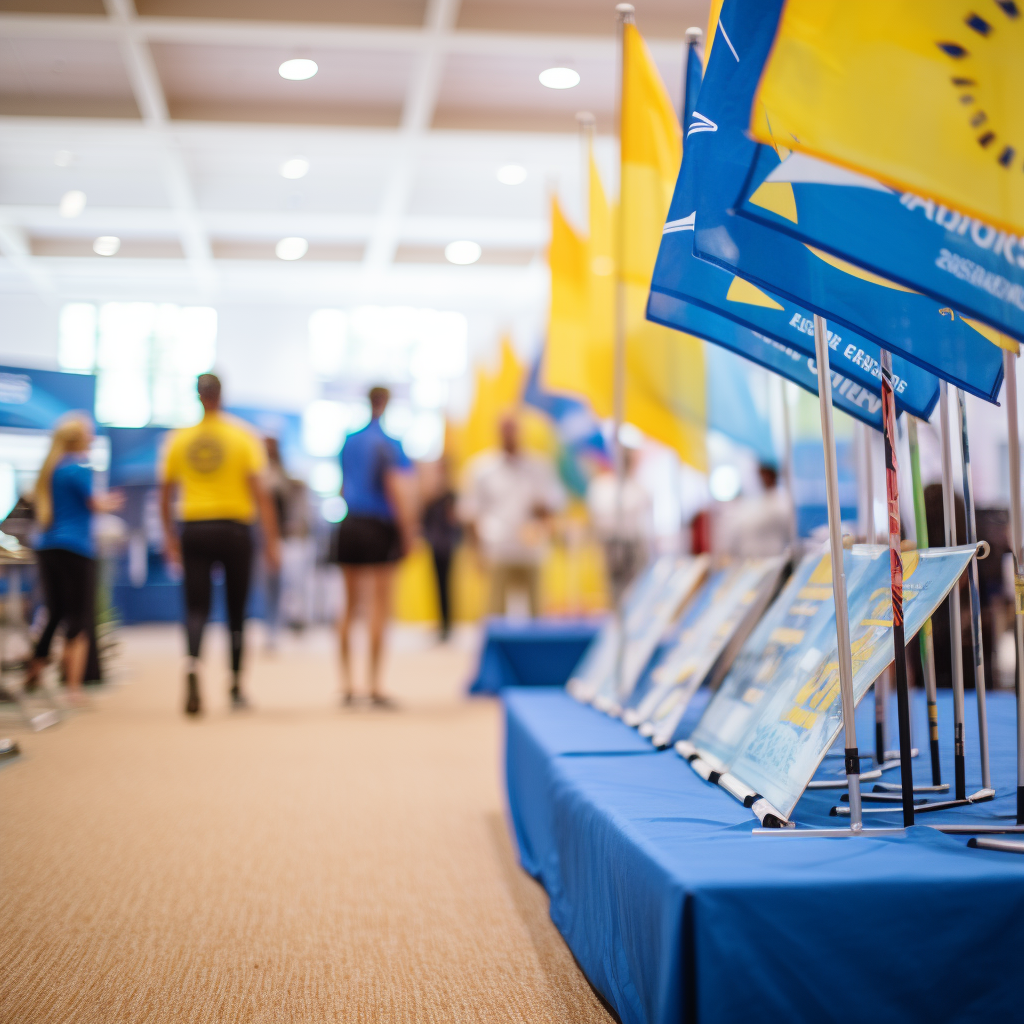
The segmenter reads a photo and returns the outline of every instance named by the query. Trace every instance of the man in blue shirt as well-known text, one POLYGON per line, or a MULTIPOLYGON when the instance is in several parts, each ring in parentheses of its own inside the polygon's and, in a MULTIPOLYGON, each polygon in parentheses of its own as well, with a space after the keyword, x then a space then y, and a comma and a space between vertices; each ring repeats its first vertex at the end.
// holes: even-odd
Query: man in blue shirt
POLYGON ((380 669, 384 630, 389 614, 395 563, 407 553, 416 534, 407 485, 410 463, 398 442, 384 433, 380 421, 391 395, 386 388, 376 386, 370 390, 371 420, 367 426, 347 436, 341 452, 342 494, 349 510, 336 531, 336 556, 344 574, 346 599, 338 624, 341 656, 343 703, 349 705, 354 699, 350 655, 350 627, 361 598, 368 602, 368 627, 370 644, 369 677, 370 699, 375 706, 389 707, 393 704, 380 690, 380 669))

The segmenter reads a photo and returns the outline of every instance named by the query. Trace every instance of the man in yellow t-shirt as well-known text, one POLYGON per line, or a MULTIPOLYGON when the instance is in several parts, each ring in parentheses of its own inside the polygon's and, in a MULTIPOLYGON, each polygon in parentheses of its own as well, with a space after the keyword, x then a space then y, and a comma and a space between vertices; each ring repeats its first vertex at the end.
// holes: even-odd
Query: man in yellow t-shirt
POLYGON ((268 563, 275 570, 279 565, 278 525, 274 508, 261 477, 267 462, 264 444, 239 421, 221 412, 221 383, 214 374, 201 374, 196 384, 205 415, 197 425, 172 432, 166 449, 161 480, 161 511, 165 534, 165 557, 171 566, 183 569, 189 658, 186 713, 199 713, 198 661, 202 636, 209 615, 211 595, 211 570, 216 563, 224 569, 228 623, 231 637, 232 703, 237 709, 248 704, 239 686, 244 620, 253 556, 252 524, 259 515, 268 563), (181 521, 180 539, 171 508, 177 491, 178 517, 181 521))

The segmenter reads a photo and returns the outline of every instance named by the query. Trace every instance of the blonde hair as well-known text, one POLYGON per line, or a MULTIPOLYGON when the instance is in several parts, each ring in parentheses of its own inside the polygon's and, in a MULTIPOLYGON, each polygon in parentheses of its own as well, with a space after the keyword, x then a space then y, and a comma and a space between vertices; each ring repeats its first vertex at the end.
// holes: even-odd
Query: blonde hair
POLYGON ((37 477, 34 490, 35 520, 46 529, 51 525, 53 516, 52 477, 57 466, 68 453, 85 450, 92 431, 91 423, 85 415, 73 413, 58 422, 54 430, 49 451, 37 477))

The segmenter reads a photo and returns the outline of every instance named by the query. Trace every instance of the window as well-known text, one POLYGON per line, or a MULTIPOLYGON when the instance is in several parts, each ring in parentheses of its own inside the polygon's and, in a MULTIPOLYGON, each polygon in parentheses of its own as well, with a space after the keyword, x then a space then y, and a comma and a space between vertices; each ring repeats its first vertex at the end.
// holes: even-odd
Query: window
POLYGON ((172 304, 136 303, 107 303, 98 307, 85 303, 70 303, 61 310, 58 357, 62 370, 97 373, 96 419, 101 423, 114 426, 178 426, 194 423, 202 412, 195 391, 195 377, 213 368, 216 350, 217 312, 209 307, 180 307, 172 304))

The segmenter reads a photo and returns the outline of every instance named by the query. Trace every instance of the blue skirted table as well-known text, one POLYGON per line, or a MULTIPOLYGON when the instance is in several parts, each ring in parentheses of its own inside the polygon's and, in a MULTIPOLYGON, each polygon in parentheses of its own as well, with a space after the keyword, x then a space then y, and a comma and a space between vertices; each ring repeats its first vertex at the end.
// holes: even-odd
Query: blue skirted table
POLYGON ((470 694, 495 694, 507 686, 563 686, 601 625, 601 619, 543 619, 514 623, 503 619, 490 619, 485 622, 483 640, 477 673, 469 688, 470 694))
MULTIPOLYGON (((1024 1019, 1020 982, 1024 968, 1024 856, 966 848, 967 836, 946 836, 920 823, 903 836, 833 839, 750 835, 757 820, 722 789, 704 782, 671 750, 658 752, 634 731, 555 689, 504 689, 507 731, 507 780, 509 808, 523 867, 542 882, 550 896, 552 917, 589 979, 627 1024, 718 1024, 726 1022, 814 1022, 1008 1021, 1024 1019)), ((1014 701, 1005 694, 989 694, 990 738, 997 799, 987 804, 918 816, 918 821, 1013 821, 1015 776, 1014 701)), ((806 793, 793 817, 804 824, 840 824, 827 814, 839 791, 806 793)), ((973 694, 968 695, 968 783, 980 787, 973 694)), ((950 693, 940 693, 940 726, 946 754, 945 779, 952 780, 950 693)), ((857 716, 861 738, 873 737, 872 708, 867 700, 857 716)), ((914 705, 916 737, 927 736, 923 704, 914 705)), ((867 824, 901 824, 899 806, 867 824)), ((926 757, 913 764, 918 782, 931 781, 926 757)), ((692 728, 705 700, 700 694, 687 716, 692 728)), ((819 774, 841 770, 841 760, 827 760, 819 774)))

